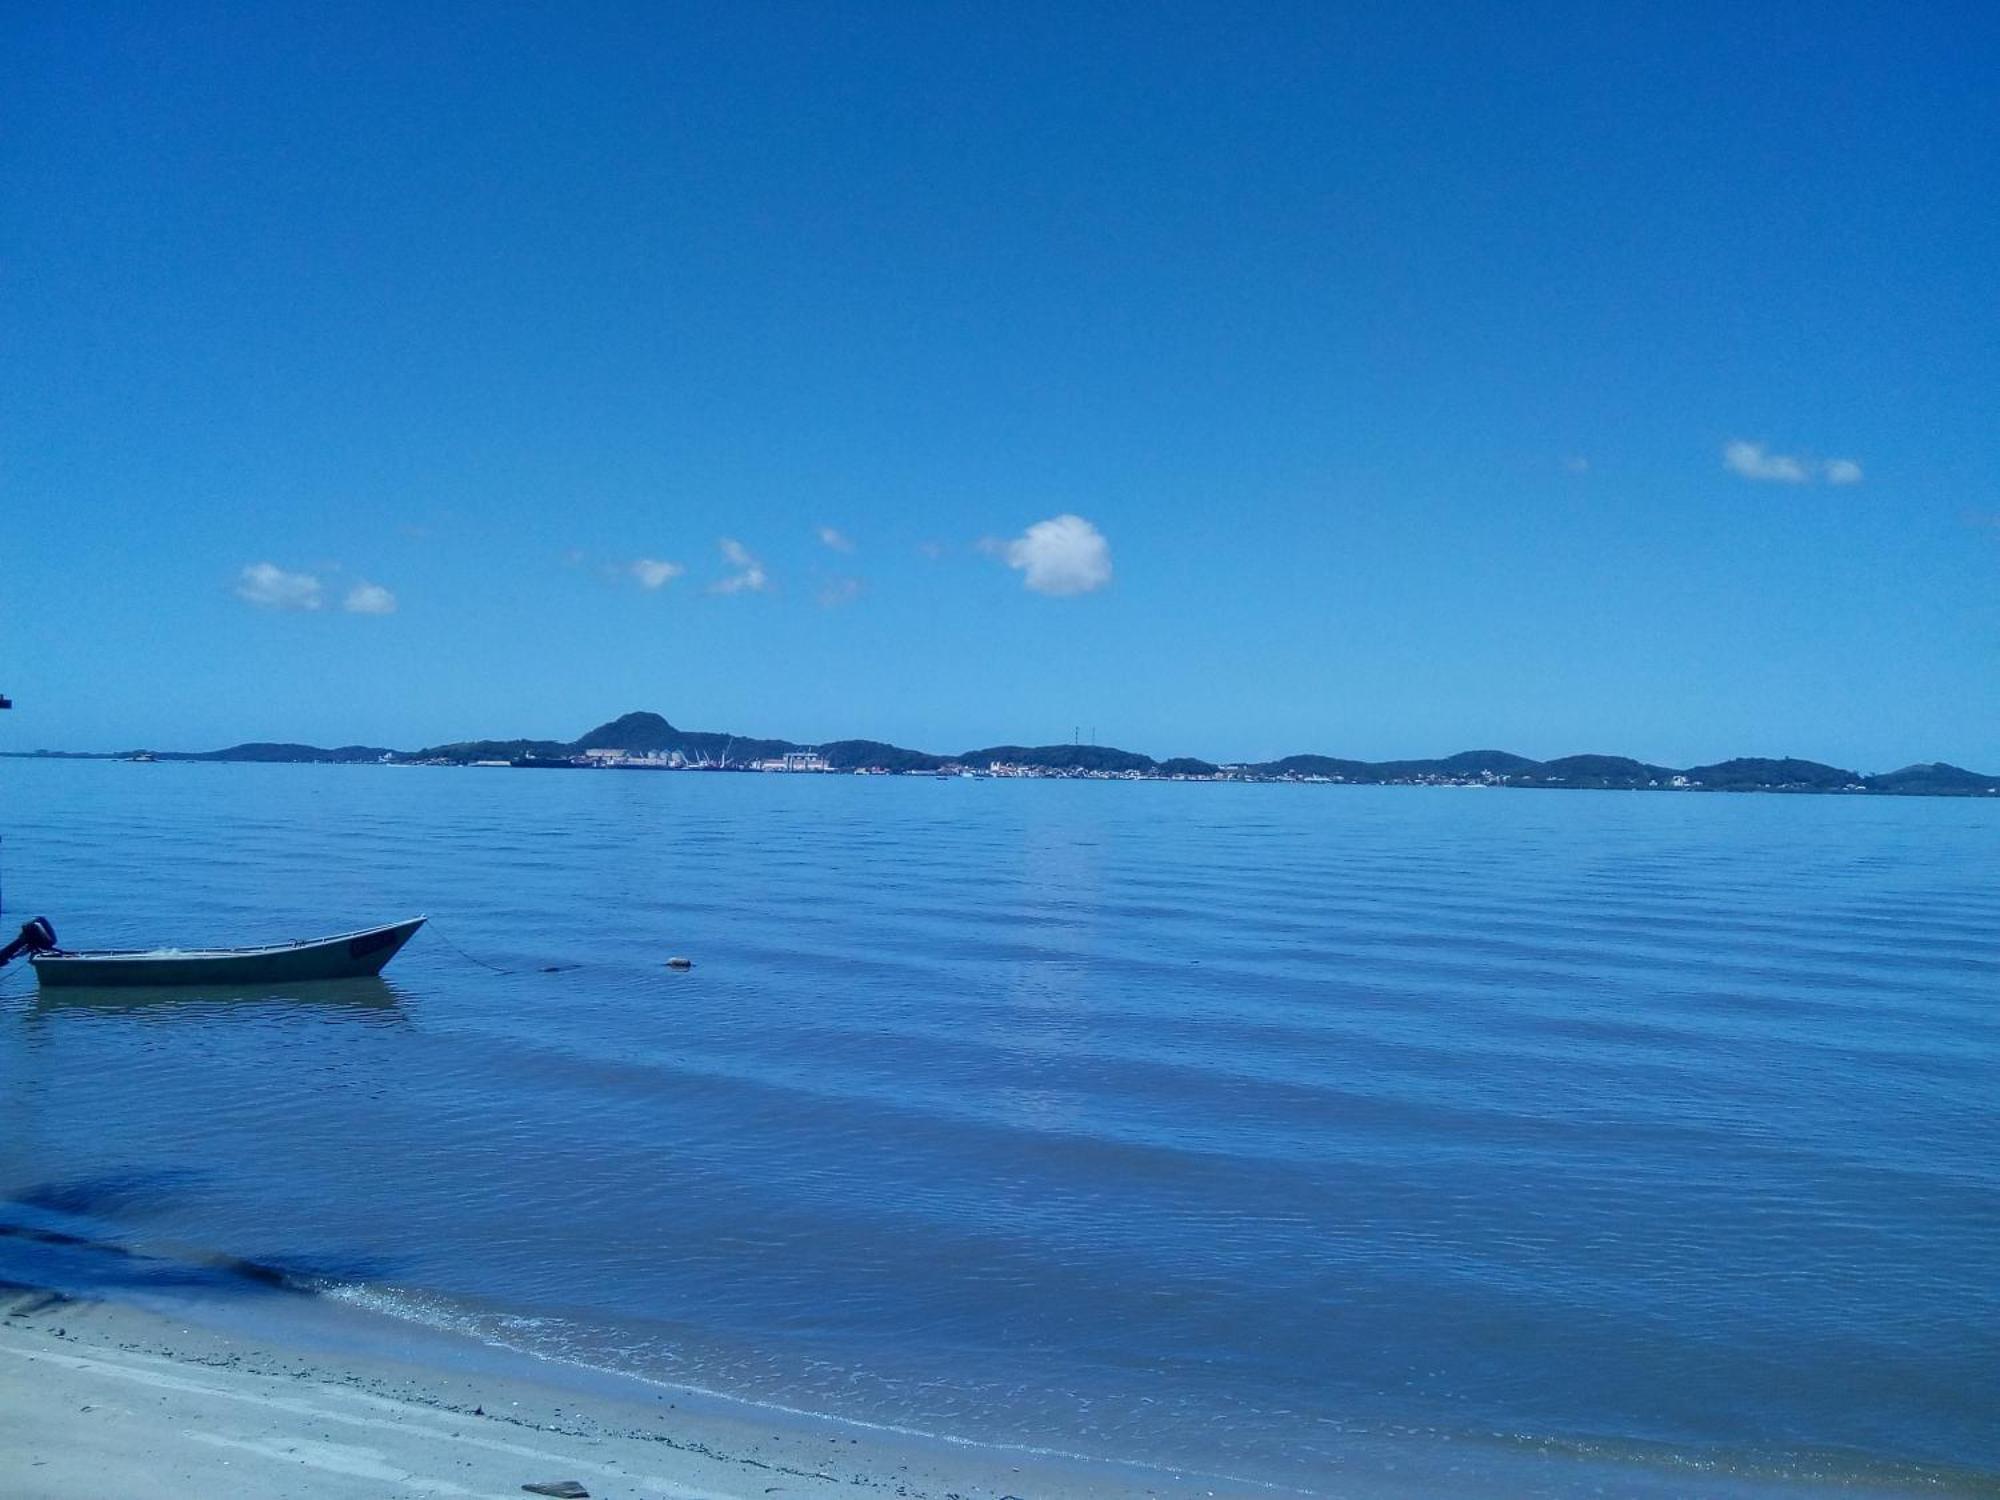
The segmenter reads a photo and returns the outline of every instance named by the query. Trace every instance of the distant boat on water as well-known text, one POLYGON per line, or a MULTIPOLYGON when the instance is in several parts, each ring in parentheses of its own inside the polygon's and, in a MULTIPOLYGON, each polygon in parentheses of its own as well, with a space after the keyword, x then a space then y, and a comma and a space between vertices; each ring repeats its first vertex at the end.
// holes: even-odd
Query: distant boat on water
POLYGON ((212 949, 170 949, 66 952, 56 948, 30 952, 30 961, 43 987, 99 986, 241 985, 347 979, 376 975, 428 919, 421 916, 393 924, 328 937, 253 947, 212 949))

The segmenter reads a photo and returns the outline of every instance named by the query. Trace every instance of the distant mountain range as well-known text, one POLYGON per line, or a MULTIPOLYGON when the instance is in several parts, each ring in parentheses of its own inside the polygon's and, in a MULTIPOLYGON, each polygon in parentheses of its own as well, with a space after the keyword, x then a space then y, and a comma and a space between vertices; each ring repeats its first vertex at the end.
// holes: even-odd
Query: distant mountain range
POLYGON ((1187 757, 1159 760, 1130 751, 1093 745, 989 746, 944 756, 870 740, 842 740, 810 746, 790 741, 678 729, 657 713, 630 712, 570 741, 531 739, 461 741, 408 752, 354 745, 329 749, 299 744, 255 742, 207 752, 137 752, 73 758, 126 758, 145 753, 158 760, 281 763, 330 763, 526 761, 557 764, 592 750, 680 756, 698 763, 739 766, 813 748, 835 769, 913 773, 959 766, 983 769, 996 762, 1044 775, 1330 781, 1354 784, 1436 784, 1588 789, 1749 791, 1948 796, 2000 796, 2000 778, 1935 761, 1873 776, 1808 760, 1748 758, 1678 769, 1617 756, 1586 754, 1539 761, 1495 749, 1468 751, 1442 758, 1370 762, 1305 753, 1267 762, 1225 766, 1187 757))

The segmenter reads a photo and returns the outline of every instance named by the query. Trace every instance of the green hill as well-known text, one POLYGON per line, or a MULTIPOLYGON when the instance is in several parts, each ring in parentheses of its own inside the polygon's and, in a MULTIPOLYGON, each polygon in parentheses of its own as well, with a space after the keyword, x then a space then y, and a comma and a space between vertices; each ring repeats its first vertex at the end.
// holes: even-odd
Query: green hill
POLYGON ((1693 785, 1715 790, 1840 791, 1863 784, 1859 773, 1824 764, 1798 759, 1738 758, 1715 764, 1691 768, 1683 773, 1693 785))
POLYGON ((447 760, 467 763, 480 760, 513 759, 527 757, 559 758, 571 753, 568 743, 537 739, 513 739, 509 740, 481 740, 458 742, 424 748, 405 758, 425 760, 447 760))
POLYGON ((944 757, 906 749, 878 741, 855 739, 829 742, 818 746, 820 752, 830 764, 839 769, 880 769, 897 772, 934 770, 945 763, 944 757))
POLYGON ((1260 775, 1275 776, 1321 776, 1346 780, 1373 779, 1369 774, 1372 769, 1368 763, 1313 754, 1298 754, 1274 761, 1255 764, 1247 768, 1260 775))
POLYGON ((1150 757, 1109 747, 1069 744, 1037 747, 1002 745, 967 751, 957 758, 963 764, 980 767, 996 762, 1056 770, 1080 770, 1114 772, 1134 771, 1148 772, 1157 765, 1150 757))
POLYGON ((658 713, 639 711, 625 714, 590 731, 572 743, 571 748, 578 752, 594 749, 623 749, 638 753, 667 752, 680 748, 685 736, 658 713))
MULTIPOLYGON (((844 739, 811 746, 794 741, 679 729, 658 713, 635 710, 603 723, 571 741, 528 738, 450 742, 409 754, 356 744, 330 749, 282 742, 253 742, 201 753, 157 752, 161 760, 292 763, 353 763, 416 759, 465 763, 480 760, 566 761, 591 750, 623 750, 644 756, 678 752, 690 761, 734 768, 816 747, 834 769, 924 773, 952 763, 981 768, 995 761, 1058 774, 1212 776, 1219 768, 1205 760, 1182 756, 1160 761, 1136 752, 1100 745, 993 745, 947 756, 868 739, 844 739)), ((1937 761, 1867 777, 1833 765, 1793 758, 1737 758, 1682 771, 1621 756, 1582 753, 1540 762, 1506 751, 1481 748, 1443 757, 1368 762, 1308 752, 1244 766, 1250 778, 1324 778, 1351 783, 1472 782, 1536 789, 1646 790, 1685 786, 1692 790, 1869 793, 1882 795, 2000 796, 2000 778, 1937 761)), ((59 751, 5 753, 55 755, 59 751)))
POLYGON ((1894 772, 1868 777, 1865 783, 1871 791, 1905 795, 1954 796, 1977 795, 2000 795, 2000 777, 1984 775, 1942 762, 1911 765, 1894 772))
POLYGON ((377 762, 395 753, 384 748, 352 745, 329 749, 302 744, 271 742, 249 742, 224 749, 197 753, 159 752, 156 759, 187 761, 264 763, 356 763, 377 762))
POLYGON ((1591 754, 1563 757, 1543 763, 1532 773, 1533 784, 1580 788, 1611 789, 1634 789, 1666 785, 1677 772, 1669 768, 1647 764, 1627 757, 1591 754))

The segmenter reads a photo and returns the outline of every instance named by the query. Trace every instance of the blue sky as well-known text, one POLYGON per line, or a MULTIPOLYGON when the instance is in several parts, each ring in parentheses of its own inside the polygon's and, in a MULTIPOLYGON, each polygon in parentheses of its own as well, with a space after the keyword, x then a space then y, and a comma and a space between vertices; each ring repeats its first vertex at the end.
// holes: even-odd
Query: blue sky
POLYGON ((16 697, 0 748, 201 748, 253 738, 413 745, 480 734, 568 735, 640 706, 687 726, 815 739, 869 735, 934 749, 1085 736, 1165 756, 1611 751, 1682 764, 1733 754, 1800 754, 1874 770, 1934 757, 2000 770, 2000 193, 2000 9, 1962 5, 1338 6, 17 6, 1 120, 0 688, 16 697))

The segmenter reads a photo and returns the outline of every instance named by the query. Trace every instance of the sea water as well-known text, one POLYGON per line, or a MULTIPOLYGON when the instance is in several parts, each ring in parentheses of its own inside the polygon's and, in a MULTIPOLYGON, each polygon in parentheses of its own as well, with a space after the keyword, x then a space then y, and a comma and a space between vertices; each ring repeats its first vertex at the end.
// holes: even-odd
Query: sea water
POLYGON ((1731 1475, 1979 1494, 2000 1486, 2000 806, 1959 800, 355 767, 75 763, 0 760, 7 919, 47 913, 69 947, 258 943, 431 914, 382 981, 272 994, 37 994, 17 969, 0 976, 0 1223, 62 1224, 175 1265, 251 1261, 355 1304, 568 1362, 953 1438, 1074 1452, 1328 1494, 1439 1456, 1535 1450, 1718 1486, 1731 1475))

